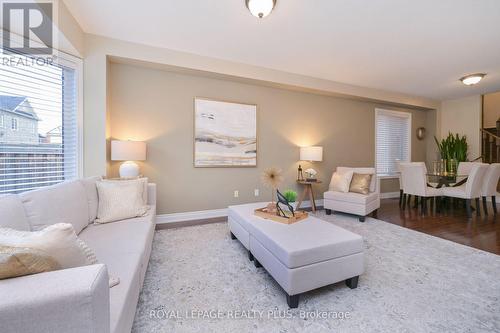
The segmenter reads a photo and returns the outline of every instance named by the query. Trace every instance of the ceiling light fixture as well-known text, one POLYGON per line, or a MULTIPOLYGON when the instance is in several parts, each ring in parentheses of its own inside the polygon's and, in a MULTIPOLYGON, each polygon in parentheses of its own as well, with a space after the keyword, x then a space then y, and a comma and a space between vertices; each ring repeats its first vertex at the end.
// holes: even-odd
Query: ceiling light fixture
POLYGON ((482 79, 486 74, 484 73, 475 73, 477 74, 473 74, 465 76, 461 78, 460 79, 461 82, 466 85, 474 85, 480 82, 482 79))
POLYGON ((246 5, 249 10, 253 16, 260 18, 263 18, 267 16, 271 13, 274 8, 276 4, 276 0, 245 0, 246 5))

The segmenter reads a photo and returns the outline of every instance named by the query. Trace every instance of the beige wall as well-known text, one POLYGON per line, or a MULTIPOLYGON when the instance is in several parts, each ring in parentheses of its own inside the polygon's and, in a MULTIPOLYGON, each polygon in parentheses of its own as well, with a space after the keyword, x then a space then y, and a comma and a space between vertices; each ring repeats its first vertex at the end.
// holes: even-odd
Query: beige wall
MULTIPOLYGON (((270 200, 270 193, 260 184, 260 174, 266 167, 277 166, 285 171, 286 181, 282 188, 295 188, 296 171, 300 145, 320 145, 324 147, 324 161, 313 165, 318 171, 324 183, 316 188, 318 198, 327 187, 332 172, 337 165, 368 166, 374 164, 374 108, 379 107, 398 109, 379 104, 249 84, 170 72, 122 64, 109 64, 109 87, 110 129, 112 138, 123 139, 146 140, 148 144, 148 160, 142 164, 142 172, 158 185, 158 210, 159 214, 221 208, 234 203, 270 200), (202 169, 193 167, 193 99, 196 96, 258 104, 258 168, 249 168, 202 169), (262 195, 256 199, 253 193, 258 187, 262 195), (239 198, 233 198, 233 190, 239 190, 239 198)), ((413 138, 412 160, 425 161, 427 141, 419 141, 413 138)), ((426 126, 428 111, 406 110, 412 113, 413 136, 417 127, 426 126)), ((386 193, 399 190, 397 181, 387 180, 382 187, 386 193)), ((109 175, 116 175, 119 164, 113 161, 109 175)), ((303 162, 303 168, 311 165, 303 162)))
POLYGON ((481 116, 482 104, 480 95, 476 95, 474 96, 453 100, 443 101, 442 103, 440 113, 440 121, 441 127, 440 129, 441 137, 446 137, 449 132, 458 133, 461 135, 466 135, 469 145, 469 159, 474 159, 480 156, 481 152, 481 137, 480 133, 481 123, 481 116))
POLYGON ((106 143, 109 136, 106 125, 108 92, 106 87, 107 73, 107 59, 140 62, 148 66, 160 68, 172 68, 189 72, 198 72, 200 76, 221 77, 233 81, 254 82, 260 85, 279 87, 301 91, 309 91, 326 95, 344 96, 355 99, 385 101, 394 105, 405 105, 416 108, 433 109, 438 108, 440 103, 436 101, 403 94, 360 87, 269 69, 176 51, 126 42, 98 36, 85 34, 84 81, 84 175, 88 176, 105 174, 108 167, 106 160, 106 143))
POLYGON ((496 127, 496 122, 500 117, 500 92, 495 92, 497 93, 484 94, 483 115, 483 128, 492 128, 496 127))

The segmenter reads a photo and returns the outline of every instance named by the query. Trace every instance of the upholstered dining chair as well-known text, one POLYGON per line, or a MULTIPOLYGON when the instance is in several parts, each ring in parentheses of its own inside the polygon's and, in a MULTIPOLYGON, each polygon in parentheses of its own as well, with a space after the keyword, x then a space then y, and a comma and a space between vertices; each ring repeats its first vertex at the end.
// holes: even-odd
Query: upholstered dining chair
POLYGON ((414 162, 410 163, 400 163, 404 195, 403 198, 403 211, 406 205, 405 195, 413 195, 421 198, 421 210, 423 214, 427 212, 427 201, 428 199, 442 196, 442 189, 439 189, 428 186, 426 176, 427 170, 424 162, 414 162))
POLYGON ((399 200, 399 205, 401 208, 402 203, 403 195, 404 194, 403 187, 401 171, 401 166, 400 168, 401 161, 397 160, 399 161, 396 161, 396 166, 398 174, 399 182, 400 195, 399 200))
POLYGON ((481 162, 459 162, 457 169, 457 175, 464 176, 468 176, 470 173, 474 165, 481 162))
POLYGON ((467 216, 472 218, 471 200, 476 198, 476 213, 479 217, 480 211, 479 199, 482 195, 482 191, 483 181, 485 175, 489 168, 488 164, 480 163, 474 163, 471 169, 468 177, 466 183, 459 186, 451 187, 446 187, 442 189, 443 195, 448 197, 464 199, 466 200, 466 204, 467 216))
POLYGON ((488 215, 487 206, 487 197, 491 197, 492 203, 493 211, 496 216, 497 212, 496 201, 497 192, 497 188, 498 182, 500 178, 500 163, 494 163, 489 165, 488 169, 484 177, 483 182, 482 191, 483 207, 485 215, 488 215))

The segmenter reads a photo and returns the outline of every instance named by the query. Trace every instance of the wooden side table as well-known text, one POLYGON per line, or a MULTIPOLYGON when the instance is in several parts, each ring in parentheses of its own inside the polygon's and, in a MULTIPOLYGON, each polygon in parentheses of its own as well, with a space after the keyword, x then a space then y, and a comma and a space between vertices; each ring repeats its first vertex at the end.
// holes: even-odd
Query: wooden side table
POLYGON ((313 190, 312 187, 313 184, 318 184, 322 183, 322 182, 318 180, 314 181, 297 180, 297 183, 303 185, 304 189, 301 195, 300 196, 298 204, 296 208, 298 211, 304 199, 308 196, 311 203, 311 207, 313 212, 316 212, 316 207, 313 190))

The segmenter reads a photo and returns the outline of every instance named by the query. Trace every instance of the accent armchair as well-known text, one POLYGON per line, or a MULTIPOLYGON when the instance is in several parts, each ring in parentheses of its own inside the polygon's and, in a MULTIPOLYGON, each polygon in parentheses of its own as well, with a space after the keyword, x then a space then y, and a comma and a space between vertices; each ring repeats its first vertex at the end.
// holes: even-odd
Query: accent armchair
POLYGON ((374 168, 361 168, 337 167, 337 172, 344 173, 351 170, 355 173, 364 174, 372 174, 372 177, 368 195, 350 192, 345 193, 341 192, 333 191, 330 183, 330 190, 324 193, 324 207, 327 215, 331 215, 332 211, 337 211, 357 215, 360 222, 364 222, 366 216, 373 212, 375 215, 380 205, 380 182, 377 176, 374 168))

